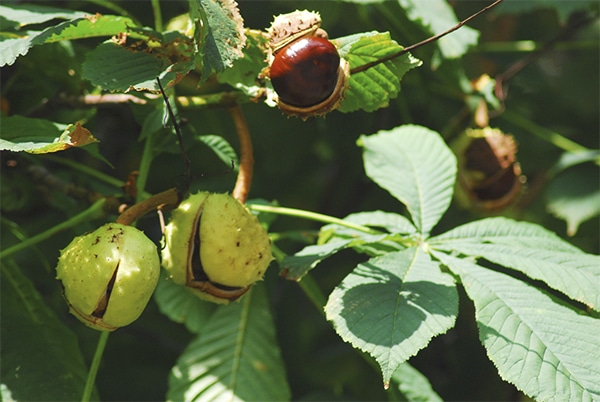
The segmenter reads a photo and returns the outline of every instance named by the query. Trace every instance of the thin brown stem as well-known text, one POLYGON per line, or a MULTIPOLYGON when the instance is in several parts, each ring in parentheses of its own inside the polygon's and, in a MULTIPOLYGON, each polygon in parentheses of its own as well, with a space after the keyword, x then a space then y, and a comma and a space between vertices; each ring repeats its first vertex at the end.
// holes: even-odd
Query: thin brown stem
POLYGON ((435 41, 457 30, 471 20, 486 12, 502 2, 504 0, 496 0, 495 2, 487 6, 459 23, 448 30, 405 48, 396 53, 363 65, 357 67, 353 69, 351 69, 350 74, 354 74, 365 71, 368 69, 385 62, 392 60, 405 54, 417 48, 435 41))
POLYGON ((179 204, 180 200, 180 196, 177 188, 173 188, 154 195, 134 205, 122 212, 116 220, 116 223, 127 225, 133 224, 136 220, 150 212, 167 207, 173 208, 179 204))
POLYGON ((240 144, 240 164, 237 179, 232 194, 240 203, 244 204, 247 198, 251 185, 253 173, 253 166, 254 162, 252 142, 246 120, 240 106, 239 105, 228 109, 229 112, 234 122, 239 140, 240 144))

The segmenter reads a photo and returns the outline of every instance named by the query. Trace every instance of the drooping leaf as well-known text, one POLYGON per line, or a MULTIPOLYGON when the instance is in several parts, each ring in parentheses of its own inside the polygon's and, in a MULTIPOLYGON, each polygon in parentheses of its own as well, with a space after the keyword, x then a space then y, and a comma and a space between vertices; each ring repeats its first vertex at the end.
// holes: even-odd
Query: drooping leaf
POLYGON ((183 323, 190 332, 198 334, 204 329, 207 324, 210 317, 216 309, 217 305, 201 299, 183 286, 175 284, 172 280, 168 280, 161 272, 161 278, 155 291, 154 297, 161 312, 170 318, 173 322, 183 323))
POLYGON ((397 386, 399 390, 408 401, 417 402, 443 402, 442 398, 434 391, 428 379, 420 372, 408 363, 406 362, 401 364, 392 376, 392 383, 397 386))
POLYGON ((15 400, 39 400, 54 401, 79 400, 83 392, 87 370, 77 343, 77 338, 68 328, 63 325, 41 297, 30 281, 11 260, 3 260, 1 266, 1 320, 0 331, 2 343, 2 359, 0 359, 0 375, 2 379, 2 397, 9 395, 15 400))
POLYGON ((455 233, 461 232, 461 236, 455 236, 451 241, 447 233, 430 240, 430 244, 433 248, 483 258, 494 263, 517 270, 534 279, 541 280, 551 287, 580 302, 600 312, 600 257, 583 253, 544 228, 530 223, 518 222, 503 218, 491 218, 473 222, 455 229, 455 233))
POLYGON ((212 74, 221 72, 232 65, 235 60, 243 56, 242 50, 245 45, 246 39, 243 26, 243 20, 238 10, 237 3, 233 0, 190 0, 198 2, 206 16, 209 25, 204 44, 201 63, 202 67, 202 82, 212 74))
POLYGON ((274 324, 271 316, 265 291, 258 284, 239 301, 226 306, 220 306, 195 340, 190 343, 178 360, 170 375, 167 399, 172 401, 187 400, 228 400, 232 401, 255 400, 289 400, 290 393, 285 376, 284 367, 276 341, 274 324))
POLYGON ((7 20, 14 22, 17 27, 21 27, 32 24, 40 24, 55 19, 72 19, 84 17, 87 13, 83 12, 57 8, 46 5, 24 4, 5 4, 0 6, 0 15, 7 20))
POLYGON ((7 150, 15 152, 19 152, 23 151, 34 154, 48 153, 61 151, 73 147, 81 147, 98 141, 89 131, 78 123, 67 125, 56 123, 43 119, 29 118, 21 116, 12 116, 0 118, 0 132, 2 136, 0 140, 0 150, 7 150))
MULTIPOLYGON (((411 69, 421 65, 421 61, 408 54, 399 57, 350 76, 349 87, 341 103, 339 110, 343 112, 352 112, 360 109, 370 112, 388 106, 390 100, 396 98, 400 90, 400 81, 404 74, 411 69)), ((358 67, 396 53, 403 49, 392 39, 388 33, 371 32, 337 39, 333 41, 339 45, 340 56, 348 61, 351 69, 358 67)))
POLYGON ((424 127, 412 125, 405 125, 369 136, 361 136, 359 142, 364 148, 364 162, 367 175, 380 186, 388 191, 406 206, 417 229, 426 237, 447 209, 451 202, 457 167, 456 159, 439 134, 424 127))
POLYGON ((233 165, 236 171, 239 167, 239 162, 237 154, 233 148, 226 139, 220 136, 216 135, 202 135, 198 136, 198 140, 208 146, 219 158, 226 165, 230 167, 233 165))
POLYGON ((342 338, 356 347, 372 355, 380 365, 385 385, 389 384, 392 375, 400 365, 427 345, 434 336, 444 333, 453 326, 458 310, 458 296, 451 276, 441 272, 437 263, 432 261, 427 254, 417 248, 411 248, 403 251, 395 252, 371 259, 357 266, 332 292, 325 308, 327 319, 333 322, 335 329, 342 338))
POLYGON ((349 248, 359 248, 365 246, 378 244, 385 241, 388 236, 387 234, 375 235, 361 233, 356 236, 352 236, 348 238, 337 239, 321 244, 307 246, 293 255, 286 256, 280 264, 283 276, 287 279, 298 281, 311 270, 317 266, 322 261, 340 251, 349 248))
POLYGON ((600 165, 600 150, 594 149, 595 150, 576 151, 563 153, 559 159, 550 170, 549 174, 553 176, 568 169, 568 168, 589 162, 593 162, 597 165, 600 165))
POLYGON ((155 91, 159 89, 155 78, 160 77, 163 86, 172 86, 177 82, 195 66, 191 54, 191 46, 190 39, 176 32, 171 32, 157 37, 149 37, 148 40, 156 40, 161 41, 161 46, 153 47, 151 51, 140 50, 133 46, 121 46, 113 41, 104 42, 88 53, 82 67, 82 77, 88 80, 93 84, 100 86, 105 90, 127 92, 131 90, 141 91, 146 90, 155 91), (174 64, 172 58, 178 59, 174 64))
POLYGON ((54 26, 49 27, 42 31, 34 31, 2 36, 0 40, 0 66, 7 65, 11 65, 18 57, 26 54, 32 46, 56 42, 64 40, 74 40, 94 37, 111 36, 127 31, 128 27, 136 25, 131 19, 125 17, 109 15, 93 15, 62 22, 54 26))
POLYGON ((600 331, 600 319, 590 317, 556 302, 545 293, 507 275, 483 268, 464 259, 459 259, 440 252, 434 252, 435 256, 460 277, 468 296, 474 302, 480 337, 489 357, 496 366, 501 377, 534 399, 543 401, 564 400, 590 401, 600 399, 600 349, 597 344, 600 331))
POLYGON ((547 207, 550 212, 555 216, 566 221, 567 225, 567 233, 570 237, 575 235, 580 224, 600 214, 600 201, 599 172, 598 166, 591 164, 586 164, 573 167, 562 173, 552 180, 546 189, 547 207))

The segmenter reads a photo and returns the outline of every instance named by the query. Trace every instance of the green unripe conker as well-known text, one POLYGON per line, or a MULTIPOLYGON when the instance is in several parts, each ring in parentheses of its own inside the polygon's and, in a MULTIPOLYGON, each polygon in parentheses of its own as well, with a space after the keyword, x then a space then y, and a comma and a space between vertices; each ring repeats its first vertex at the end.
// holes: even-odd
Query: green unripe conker
POLYGON ((170 223, 165 227, 165 246, 162 251, 162 262, 171 279, 178 284, 185 285, 201 298, 219 303, 226 303, 238 299, 249 289, 252 284, 261 279, 272 259, 270 240, 266 231, 259 222, 245 207, 230 195, 200 192, 183 201, 173 213, 170 223))
POLYGON ((69 306, 71 313, 88 326, 98 330, 111 331, 129 324, 138 318, 147 304, 157 284, 160 271, 160 262, 155 244, 136 228, 115 223, 109 223, 89 233, 75 238, 61 253, 57 267, 57 278, 61 281, 64 291, 64 296, 69 306))

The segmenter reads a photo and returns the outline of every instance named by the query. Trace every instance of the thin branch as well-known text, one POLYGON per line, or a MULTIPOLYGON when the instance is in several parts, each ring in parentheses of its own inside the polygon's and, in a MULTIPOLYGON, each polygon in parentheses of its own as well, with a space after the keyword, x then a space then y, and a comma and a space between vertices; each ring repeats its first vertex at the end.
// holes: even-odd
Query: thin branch
POLYGON ((365 71, 368 69, 401 56, 417 48, 435 41, 457 30, 470 21, 494 7, 502 2, 504 0, 496 0, 496 1, 477 12, 446 31, 407 47, 396 53, 380 59, 357 67, 353 69, 351 69, 350 74, 354 74, 365 71))
POLYGON ((188 189, 190 184, 191 172, 191 163, 183 144, 183 138, 179 124, 164 90, 161 83, 159 78, 156 79, 162 95, 169 114, 170 119, 172 120, 175 131, 177 136, 181 154, 183 159, 184 167, 184 177, 185 181, 184 188, 180 189, 181 194, 185 193, 188 189))
POLYGON ((247 198, 251 185, 253 173, 253 166, 254 162, 252 142, 249 131, 247 122, 240 106, 239 105, 228 109, 229 112, 234 122, 239 140, 240 144, 240 164, 237 179, 232 194, 240 203, 244 204, 247 198))
POLYGON ((180 200, 180 195, 177 188, 173 188, 154 195, 132 206, 119 215, 115 222, 120 224, 127 225, 133 224, 136 220, 150 212, 167 207, 172 208, 179 204, 180 200))

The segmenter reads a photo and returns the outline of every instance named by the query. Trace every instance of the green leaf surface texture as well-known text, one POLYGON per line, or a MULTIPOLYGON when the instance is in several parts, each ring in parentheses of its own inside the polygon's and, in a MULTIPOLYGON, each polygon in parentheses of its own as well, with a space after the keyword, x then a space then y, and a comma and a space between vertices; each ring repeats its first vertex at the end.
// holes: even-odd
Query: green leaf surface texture
MULTIPOLYGON (((172 64, 168 53, 150 53, 143 51, 138 51, 120 46, 112 41, 108 41, 101 44, 88 53, 82 67, 82 77, 101 87, 106 90, 123 92, 148 90, 155 91, 159 89, 155 78, 160 76, 162 82, 165 87, 172 81, 186 73, 193 68, 193 61, 188 59, 172 64)), ((165 52, 174 51, 165 45, 165 52)))
POLYGON ((434 255, 460 277, 469 298, 474 301, 480 337, 489 357, 496 366, 501 377, 515 386, 529 396, 540 401, 585 401, 600 400, 600 349, 597 344, 600 331, 600 321, 554 301, 548 294, 510 276, 487 269, 468 261, 434 251, 434 255))
POLYGON ((237 171, 239 167, 239 163, 238 158, 236 152, 229 142, 224 138, 220 136, 216 135, 202 135, 197 137, 199 141, 203 143, 210 148, 225 165, 231 167, 233 163, 233 165, 235 170, 237 171))
MULTIPOLYGON (((400 81, 404 74, 411 69, 421 65, 421 61, 408 54, 406 54, 391 60, 377 65, 359 73, 351 74, 349 82, 349 88, 346 92, 340 106, 340 112, 352 112, 360 109, 370 112, 389 105, 389 100, 396 98, 400 90, 400 81)), ((354 35, 334 40, 340 45, 339 51, 341 56, 348 61, 352 69, 396 53, 403 49, 386 33, 371 32, 366 34, 354 35)))
POLYGON ((161 312, 175 322, 184 324, 190 332, 198 334, 203 330, 210 317, 217 307, 215 304, 202 300, 197 296, 183 286, 176 284, 171 280, 167 279, 163 271, 154 294, 154 298, 161 312))
MULTIPOLYGON (((420 24, 426 28, 434 35, 444 32, 454 26, 459 22, 452 8, 446 0, 398 0, 400 5, 406 12, 408 18, 420 24)), ((437 41, 437 45, 441 52, 444 58, 452 59, 461 57, 467 52, 469 47, 477 44, 479 32, 467 26, 463 26, 458 30, 447 35, 441 38, 437 41)))
POLYGON ((31 282, 12 261, 2 260, 1 299, 1 320, 0 331, 2 343, 2 356, 0 363, 3 400, 56 401, 79 400, 83 392, 87 370, 77 344, 77 338, 58 318, 53 311, 49 309, 31 282))
POLYGON ((258 284, 240 300, 219 308, 212 316, 196 339, 191 342, 179 358, 170 375, 167 399, 171 401, 203 401, 207 400, 250 401, 290 400, 290 392, 287 385, 284 367, 277 344, 274 325, 265 292, 258 284))
POLYGON ((434 391, 427 377, 420 372, 408 363, 405 362, 400 365, 393 375, 392 378, 393 383, 397 385, 399 391, 404 395, 407 400, 416 402, 420 401, 427 402, 443 402, 442 398, 434 391))
POLYGON ((222 72, 227 68, 232 66, 234 61, 239 58, 243 57, 242 49, 245 45, 246 39, 243 29, 243 21, 239 13, 235 0, 192 0, 200 3, 200 7, 203 9, 210 28, 205 38, 205 43, 203 49, 202 59, 203 71, 202 76, 205 81, 211 74, 222 72))
POLYGON ((424 127, 413 125, 406 125, 387 131, 381 131, 371 136, 361 136, 359 142, 364 146, 364 162, 366 174, 377 184, 388 191, 406 206, 418 231, 425 237, 437 223, 450 205, 457 169, 456 159, 439 134, 424 127))
MULTIPOLYGON (((355 213, 351 214, 344 218, 345 221, 375 228, 382 228, 391 233, 412 234, 416 234, 416 229, 410 220, 400 214, 376 210, 378 211, 368 211, 355 213)), ((360 234, 357 230, 348 228, 334 224, 324 226, 321 230, 335 229, 336 234, 346 234, 356 236, 360 234)))
POLYGON ((431 239, 430 243, 434 248, 482 258, 500 265, 517 270, 534 279, 541 280, 554 289, 600 312, 600 256, 585 254, 542 227, 534 224, 514 221, 504 218, 491 218, 478 221, 462 226, 439 237, 431 239), (461 232, 460 236, 450 240, 453 233, 461 232))
POLYGON ((325 307, 327 320, 332 321, 337 332, 344 340, 373 356, 381 367, 384 384, 389 384, 390 378, 399 366, 427 345, 434 336, 444 333, 453 326, 458 312, 458 297, 452 277, 440 271, 438 264, 430 259, 428 255, 418 248, 411 248, 406 250, 387 254, 383 256, 373 258, 357 266, 332 292, 325 307))
POLYGON ((47 5, 20 4, 5 4, 0 6, 0 15, 5 19, 14 22, 20 27, 32 24, 37 24, 46 22, 55 19, 73 19, 83 17, 88 13, 52 7, 47 5))
POLYGON ((293 255, 289 256, 285 256, 281 263, 281 267, 284 272, 287 279, 299 281, 307 272, 316 267, 320 262, 338 252, 349 247, 351 243, 355 241, 354 239, 345 239, 343 240, 337 240, 318 245, 310 245, 305 247, 301 250, 293 255))

